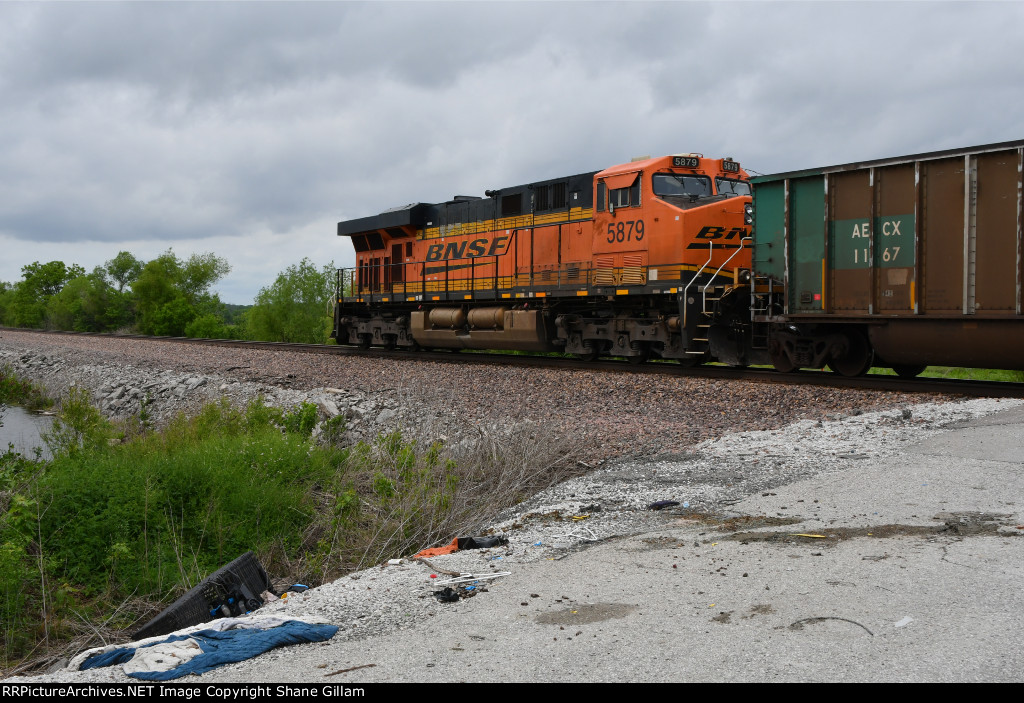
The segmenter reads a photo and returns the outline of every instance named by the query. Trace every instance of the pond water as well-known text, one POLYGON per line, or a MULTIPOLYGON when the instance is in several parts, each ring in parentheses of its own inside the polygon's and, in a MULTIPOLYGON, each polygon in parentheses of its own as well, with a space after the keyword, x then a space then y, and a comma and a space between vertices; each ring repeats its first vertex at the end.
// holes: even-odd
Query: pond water
POLYGON ((46 416, 29 412, 18 406, 0 406, 0 453, 7 451, 9 443, 13 443, 16 451, 30 458, 33 457, 33 450, 38 447, 43 450, 43 459, 50 459, 50 454, 39 434, 49 430, 53 420, 53 416, 46 416))

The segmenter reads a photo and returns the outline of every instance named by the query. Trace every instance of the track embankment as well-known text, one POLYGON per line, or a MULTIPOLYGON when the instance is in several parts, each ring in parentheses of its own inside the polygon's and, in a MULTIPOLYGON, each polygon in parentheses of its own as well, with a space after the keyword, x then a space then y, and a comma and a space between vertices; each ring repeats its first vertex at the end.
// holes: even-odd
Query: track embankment
POLYGON ((110 416, 122 417, 139 412, 145 404, 148 415, 158 422, 179 411, 188 412, 222 396, 240 404, 260 395, 272 404, 288 406, 305 401, 317 404, 325 415, 345 414, 356 437, 429 422, 439 432, 467 425, 497 425, 528 422, 555 434, 586 463, 623 455, 652 455, 670 452, 735 431, 776 429, 799 419, 822 420, 938 400, 938 395, 804 385, 797 386, 738 380, 623 371, 612 373, 586 369, 536 368, 449 363, 354 355, 308 354, 286 349, 237 348, 113 337, 49 334, 0 330, 0 361, 60 394, 72 385, 88 388, 99 406, 110 416))

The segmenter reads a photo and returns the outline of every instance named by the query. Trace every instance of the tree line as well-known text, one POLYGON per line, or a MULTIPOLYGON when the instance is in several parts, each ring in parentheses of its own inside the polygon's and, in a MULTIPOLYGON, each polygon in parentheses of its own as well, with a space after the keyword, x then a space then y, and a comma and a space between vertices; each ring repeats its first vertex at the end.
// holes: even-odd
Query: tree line
POLYGON ((271 284, 261 289, 250 306, 224 304, 210 288, 232 270, 227 261, 210 253, 195 254, 183 260, 170 249, 149 262, 141 260, 125 250, 88 273, 79 264, 66 265, 63 261, 35 262, 22 267, 22 279, 12 283, 0 281, 0 324, 11 327, 86 332, 117 332, 156 335, 315 343, 326 342, 332 326, 331 310, 335 292, 335 271, 333 263, 318 269, 307 259, 284 269, 271 284))

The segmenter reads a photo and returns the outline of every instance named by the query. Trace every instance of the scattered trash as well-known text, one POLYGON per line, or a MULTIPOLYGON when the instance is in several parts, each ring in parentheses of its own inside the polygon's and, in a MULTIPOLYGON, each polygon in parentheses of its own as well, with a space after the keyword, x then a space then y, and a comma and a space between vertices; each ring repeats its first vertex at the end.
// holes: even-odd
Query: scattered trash
POLYGON ((450 543, 441 547, 424 549, 419 552, 412 557, 414 559, 438 556, 453 553, 459 549, 458 542, 458 538, 454 538, 450 543))
POLYGON ((123 673, 133 678, 151 681, 168 681, 190 674, 201 674, 223 665, 249 659, 277 647, 294 644, 326 641, 335 635, 339 627, 332 625, 271 616, 261 618, 257 616, 252 619, 224 619, 204 625, 196 625, 172 635, 161 635, 124 645, 111 645, 90 650, 74 657, 67 668, 74 670, 85 670, 121 664, 123 673))
MULTIPOLYGON (((258 595, 265 591, 274 592, 270 579, 251 550, 214 572, 137 631, 131 639, 136 640, 169 634, 186 627, 202 624, 218 618, 239 616, 263 606, 264 600, 258 595)), ((304 590, 308 587, 297 584, 291 590, 299 586, 304 590)))
POLYGON ((508 538, 502 535, 487 537, 472 537, 458 538, 457 542, 459 550, 476 549, 484 549, 508 545, 508 538))
POLYGON ((799 537, 813 538, 817 538, 826 539, 828 536, 818 534, 802 533, 797 533, 793 534, 790 534, 790 536, 799 537))
POLYGON ((457 602, 460 598, 458 591, 450 587, 447 587, 442 590, 433 592, 433 594, 438 601, 444 603, 457 602))
POLYGON ((364 668, 369 668, 377 666, 374 662, 369 664, 366 664, 347 668, 325 674, 325 676, 332 676, 364 668))
POLYGON ((661 500, 653 503, 648 506, 648 510, 660 510, 664 508, 677 506, 680 504, 678 501, 666 500, 661 500))
POLYGON ((913 622, 913 618, 906 616, 894 624, 894 627, 899 628, 903 627, 913 622))
POLYGON ((572 516, 572 520, 579 521, 584 520, 589 518, 591 516, 588 514, 583 514, 581 515, 576 515, 572 516))
POLYGON ((413 559, 439 556, 452 553, 461 550, 490 548, 500 546, 504 546, 508 544, 508 538, 502 535, 486 537, 456 537, 448 544, 441 547, 425 549, 419 552, 412 557, 413 559))
MULTIPOLYGON (((576 529, 564 534, 554 535, 553 539, 566 539, 570 538, 596 540, 598 539, 595 533, 589 528, 580 524, 576 529), (583 532, 587 533, 589 537, 581 535, 583 532)), ((556 543, 551 546, 556 547, 566 548, 569 545, 556 543)))
POLYGON ((805 618, 792 623, 788 628, 792 630, 800 630, 805 623, 812 623, 830 620, 842 621, 856 625, 864 629, 869 635, 874 636, 872 632, 867 627, 860 623, 850 619, 840 617, 826 616, 822 616, 818 617, 805 618))
POLYGON ((402 559, 391 559, 387 561, 387 565, 391 565, 393 566, 402 564, 402 559))
POLYGON ((487 574, 479 574, 465 573, 455 578, 439 581, 434 585, 441 586, 454 585, 470 583, 477 581, 489 580, 497 578, 511 575, 511 572, 506 571, 504 572, 498 572, 487 574))
POLYGON ((690 507, 690 503, 687 501, 685 501, 682 507, 684 508, 688 508, 690 507))

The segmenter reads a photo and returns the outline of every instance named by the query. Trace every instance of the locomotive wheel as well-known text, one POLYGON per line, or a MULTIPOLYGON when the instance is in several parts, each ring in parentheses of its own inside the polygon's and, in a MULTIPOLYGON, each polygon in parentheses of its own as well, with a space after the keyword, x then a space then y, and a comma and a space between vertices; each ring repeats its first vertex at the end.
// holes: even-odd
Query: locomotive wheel
POLYGON ((708 354, 703 354, 701 355, 695 355, 679 358, 676 360, 681 367, 688 368, 694 367, 704 364, 708 359, 708 354))
POLYGON ((847 335, 847 351, 842 357, 830 359, 827 366, 835 373, 848 377, 861 376, 871 368, 874 356, 872 349, 863 335, 858 332, 852 332, 847 335))
POLYGON ((926 367, 926 365, 906 364, 902 364, 900 365, 894 365, 890 368, 901 378, 913 378, 919 375, 926 367))
POLYGON ((573 354, 578 359, 587 362, 595 361, 601 354, 601 346, 600 342, 588 341, 583 344, 583 348, 589 350, 582 353, 573 354))
POLYGON ((648 361, 651 353, 650 346, 646 343, 634 341, 630 343, 631 350, 641 352, 637 355, 625 357, 629 363, 633 365, 639 365, 648 361))

